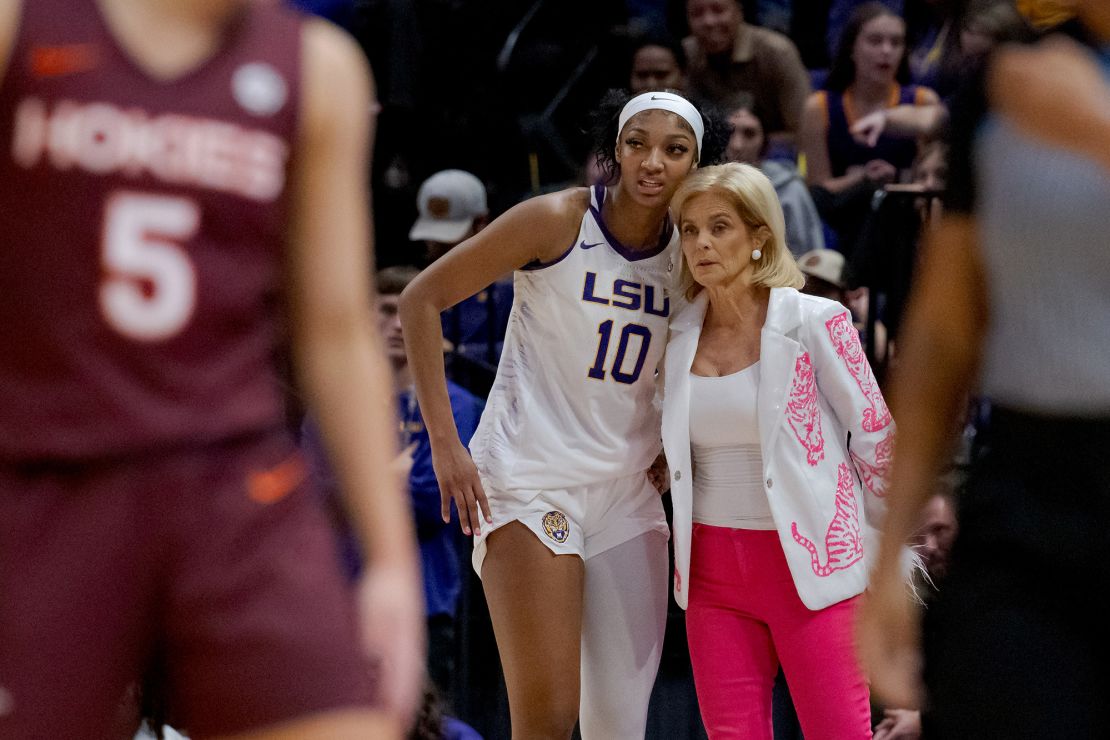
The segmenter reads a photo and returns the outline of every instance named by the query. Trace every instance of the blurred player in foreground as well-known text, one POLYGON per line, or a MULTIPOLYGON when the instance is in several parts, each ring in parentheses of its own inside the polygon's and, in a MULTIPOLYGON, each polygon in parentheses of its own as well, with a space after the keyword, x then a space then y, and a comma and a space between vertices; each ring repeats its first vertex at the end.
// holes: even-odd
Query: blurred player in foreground
POLYGON ((398 737, 416 702, 422 668, 423 620, 411 519, 391 462, 396 452, 390 383, 373 322, 367 176, 374 103, 370 72, 353 42, 324 22, 304 20, 274 4, 232 0, 0 0, 0 487, 0 737, 104 737, 127 684, 140 676, 155 653, 164 657, 166 697, 174 723, 193 737, 398 737), (304 484, 305 467, 284 430, 283 403, 273 368, 275 351, 288 334, 299 377, 337 465, 369 563, 356 595, 344 589, 326 521, 304 484))
POLYGON ((1058 35, 1030 49, 1002 48, 988 66, 982 90, 954 109, 950 179, 944 218, 931 236, 908 315, 893 395, 901 429, 890 486, 891 505, 880 560, 861 620, 861 643, 875 692, 894 705, 915 707, 925 689, 924 735, 931 738, 965 738, 970 727, 988 728, 992 737, 1023 738, 1103 736, 1110 716, 1105 699, 1110 689, 1106 660, 1110 644, 1100 610, 1092 608, 1092 598, 1110 578, 1106 549, 1110 527, 1110 473, 1105 452, 1110 439, 1110 299, 1105 288, 1110 276, 1110 253, 1106 248, 1105 214, 1110 206, 1107 136, 1110 131, 1110 5, 1103 0, 1072 0, 1082 45, 1058 35), (992 401, 987 451, 974 465, 958 511, 959 528, 946 581, 926 614, 923 671, 917 619, 896 578, 894 553, 909 535, 932 488, 933 475, 945 461, 966 393, 973 387, 992 401))

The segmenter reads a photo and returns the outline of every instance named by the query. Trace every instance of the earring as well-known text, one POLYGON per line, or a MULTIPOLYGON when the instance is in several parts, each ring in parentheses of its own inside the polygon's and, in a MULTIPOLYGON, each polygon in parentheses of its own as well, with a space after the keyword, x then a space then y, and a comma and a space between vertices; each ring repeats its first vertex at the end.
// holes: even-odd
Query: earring
POLYGON ((757 261, 761 258, 762 254, 761 249, 756 249, 752 251, 751 258, 753 261, 757 261))

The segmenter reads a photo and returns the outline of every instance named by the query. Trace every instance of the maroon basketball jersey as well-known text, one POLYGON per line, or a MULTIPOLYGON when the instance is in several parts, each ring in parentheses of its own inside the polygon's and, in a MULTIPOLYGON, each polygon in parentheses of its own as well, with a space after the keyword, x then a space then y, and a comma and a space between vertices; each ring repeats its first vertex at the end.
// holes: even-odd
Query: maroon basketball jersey
POLYGON ((0 88, 0 460, 110 457, 214 441, 281 425, 282 403, 273 364, 278 341, 287 183, 299 102, 301 16, 269 4, 247 3, 215 55, 195 69, 169 82, 150 77, 116 44, 94 0, 24 0, 18 37, 0 88))

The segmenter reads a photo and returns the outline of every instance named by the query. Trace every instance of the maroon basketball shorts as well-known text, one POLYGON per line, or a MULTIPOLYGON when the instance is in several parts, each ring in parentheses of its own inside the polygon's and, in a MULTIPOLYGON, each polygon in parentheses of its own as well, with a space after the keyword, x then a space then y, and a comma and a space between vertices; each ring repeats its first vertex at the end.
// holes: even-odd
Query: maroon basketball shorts
POLYGON ((0 466, 0 738, 101 738, 114 726, 127 686, 140 679, 155 654, 165 669, 159 679, 172 720, 194 737, 236 733, 332 709, 376 706, 375 673, 360 646, 353 596, 340 574, 335 542, 318 501, 305 483, 305 466, 286 437, 274 435, 136 461, 72 465, 0 466))

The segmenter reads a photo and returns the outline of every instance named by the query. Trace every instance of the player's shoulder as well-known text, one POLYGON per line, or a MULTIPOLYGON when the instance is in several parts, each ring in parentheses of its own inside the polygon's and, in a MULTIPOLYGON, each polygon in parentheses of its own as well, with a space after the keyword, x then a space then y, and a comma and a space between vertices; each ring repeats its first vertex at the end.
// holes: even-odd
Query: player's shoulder
POLYGON ((365 64, 365 55, 355 39, 343 29, 329 21, 318 17, 310 16, 303 19, 303 44, 305 53, 317 56, 326 62, 341 65, 356 63, 365 64))
POLYGON ((368 60, 356 41, 342 29, 323 19, 308 16, 303 20, 301 35, 302 117, 307 135, 328 131, 352 131, 364 128, 370 116, 377 112, 376 94, 368 60))
POLYGON ((576 221, 581 218, 591 205, 590 189, 586 187, 573 187, 533 197, 524 202, 531 204, 535 210, 556 219, 572 219, 576 221))
POLYGON ((302 42, 302 52, 308 72, 316 72, 311 75, 310 81, 319 81, 329 84, 358 84, 369 78, 369 64, 363 51, 354 38, 341 28, 326 20, 315 17, 308 17, 303 21, 302 42))
POLYGON ((582 218, 590 206, 590 198, 589 187, 575 187, 550 193, 541 194, 527 199, 510 209, 511 217, 529 225, 534 229, 542 229, 548 233, 559 234, 573 230, 576 234, 582 218))
POLYGON ((583 215, 589 206, 588 195, 585 188, 573 188, 531 197, 518 203, 497 219, 483 233, 517 245, 529 253, 528 260, 534 260, 540 263, 549 263, 557 261, 566 253, 567 245, 573 242, 579 231, 583 215))

